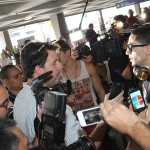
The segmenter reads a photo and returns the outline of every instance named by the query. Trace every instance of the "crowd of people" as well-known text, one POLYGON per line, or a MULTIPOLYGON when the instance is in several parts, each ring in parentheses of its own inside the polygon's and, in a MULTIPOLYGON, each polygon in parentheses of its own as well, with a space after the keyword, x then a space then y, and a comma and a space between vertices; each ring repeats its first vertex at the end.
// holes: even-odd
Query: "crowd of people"
MULTIPOLYGON (((106 76, 105 71, 105 66, 103 62, 95 64, 91 53, 87 56, 83 56, 81 60, 77 60, 78 55, 78 51, 73 49, 67 41, 62 38, 54 44, 35 41, 30 41, 22 48, 19 60, 20 60, 21 67, 12 64, 9 52, 3 51, 1 56, 2 60, 9 59, 5 65, 1 64, 0 79, 0 142, 0 149, 13 150, 17 150, 40 149, 38 141, 39 141, 36 131, 35 120, 41 121, 44 107, 44 101, 39 105, 31 88, 32 82, 37 78, 48 71, 52 71, 51 75, 47 77, 45 82, 43 83, 43 87, 53 88, 62 81, 65 82, 69 80, 72 84, 71 94, 67 96, 67 102, 65 116, 65 131, 64 142, 65 146, 68 146, 79 140, 83 135, 86 140, 92 141, 94 147, 100 150, 105 149, 104 142, 106 134, 108 134, 108 128, 111 128, 128 138, 128 143, 124 148, 131 150, 135 150, 142 149, 146 150, 150 149, 150 145, 148 141, 150 136, 150 129, 148 128, 150 119, 149 110, 149 81, 145 81, 147 85, 142 92, 146 102, 147 108, 137 115, 132 110, 132 106, 124 105, 124 99, 127 103, 128 91, 130 87, 138 87, 134 80, 133 82, 134 76, 132 70, 134 66, 138 66, 150 68, 150 25, 143 25, 133 30, 130 35, 128 40, 123 41, 122 50, 123 55, 112 58, 109 61, 109 66, 112 82, 119 82, 124 84, 124 90, 116 97, 112 100, 109 100, 109 95, 103 84, 103 80, 106 76), (76 114, 80 110, 94 107, 100 105, 100 110, 104 119, 104 122, 93 126, 81 127, 76 114)), ((90 44, 90 48, 93 49, 93 44, 97 42, 97 37, 99 36, 93 29, 93 24, 89 24, 89 28, 85 34, 85 38, 90 44)), ((133 17, 133 11, 129 10, 130 17, 125 20, 123 18, 124 25, 128 24, 132 25, 139 22, 133 17)), ((109 144, 109 150, 113 149, 112 140, 109 144)), ((122 16, 117 17, 122 19, 122 16)), ((16 48, 14 51, 17 53, 16 48)))

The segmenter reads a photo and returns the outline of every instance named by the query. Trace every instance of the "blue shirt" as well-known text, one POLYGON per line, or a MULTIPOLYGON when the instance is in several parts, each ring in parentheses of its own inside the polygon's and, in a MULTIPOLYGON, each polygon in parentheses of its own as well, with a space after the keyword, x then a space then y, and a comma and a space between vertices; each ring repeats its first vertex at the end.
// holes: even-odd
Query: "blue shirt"
MULTIPOLYGON (((88 29, 85 34, 85 37, 86 39, 91 37, 97 34, 96 33, 94 30, 90 30, 88 29)), ((94 38, 89 41, 90 45, 91 48, 93 43, 94 44, 96 41, 97 43, 97 36, 94 37, 94 38)))

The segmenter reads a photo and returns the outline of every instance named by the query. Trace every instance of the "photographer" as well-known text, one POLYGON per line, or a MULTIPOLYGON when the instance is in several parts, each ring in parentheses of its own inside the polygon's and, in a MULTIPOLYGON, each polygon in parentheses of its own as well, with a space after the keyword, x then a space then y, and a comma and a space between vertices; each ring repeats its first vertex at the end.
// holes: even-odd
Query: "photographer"
MULTIPOLYGON (((34 119, 38 116, 39 120, 41 119, 40 116, 42 112, 43 107, 39 108, 38 106, 39 111, 38 111, 36 106, 37 106, 36 100, 33 92, 31 89, 31 82, 38 77, 43 74, 51 70, 53 72, 51 76, 47 78, 47 82, 42 85, 48 88, 55 86, 59 81, 60 79, 59 71, 60 73, 61 66, 59 62, 58 63, 57 58, 56 49, 59 48, 49 43, 34 42, 30 42, 22 49, 21 58, 21 62, 24 75, 28 80, 27 84, 26 84, 17 96, 14 105, 14 118, 17 122, 17 126, 22 129, 22 130, 28 138, 30 143, 33 143, 36 136, 35 134, 34 123, 34 119)), ((76 119, 70 107, 67 104, 66 109, 66 125, 64 141, 66 146, 67 146, 78 140, 79 136, 86 135, 84 131, 82 129, 79 123, 76 119)), ((95 142, 96 147, 100 145, 103 138, 103 136, 105 132, 104 127, 105 129, 105 124, 102 124, 98 125, 90 136, 95 142)))

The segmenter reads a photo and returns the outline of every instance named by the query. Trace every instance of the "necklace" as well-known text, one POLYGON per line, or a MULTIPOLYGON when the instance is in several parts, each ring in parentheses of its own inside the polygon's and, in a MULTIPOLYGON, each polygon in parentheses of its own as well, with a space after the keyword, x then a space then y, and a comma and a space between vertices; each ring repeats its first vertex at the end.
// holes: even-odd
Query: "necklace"
MULTIPOLYGON (((76 84, 77 72, 77 62, 75 60, 75 65, 76 65, 75 69, 76 69, 75 82, 75 86, 76 88, 76 84)), ((65 73, 65 69, 63 69, 63 70, 65 74, 69 81, 70 80, 71 81, 68 76, 66 72, 65 73)))

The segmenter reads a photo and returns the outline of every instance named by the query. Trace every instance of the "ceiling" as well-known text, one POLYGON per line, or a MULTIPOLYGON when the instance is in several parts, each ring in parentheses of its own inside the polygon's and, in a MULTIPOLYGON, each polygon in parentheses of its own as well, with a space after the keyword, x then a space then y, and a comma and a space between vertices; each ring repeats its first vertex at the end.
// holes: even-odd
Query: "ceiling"
MULTIPOLYGON (((74 14, 83 13, 84 8, 87 1, 87 0, 0 0, 0 31, 22 26, 39 22, 50 20, 50 16, 56 14, 60 13, 64 13, 65 16, 74 15, 74 14)), ((96 10, 98 10, 115 6, 116 3, 124 1, 122 0, 88 0, 88 4, 87 9, 86 7, 86 12, 96 10)))

